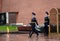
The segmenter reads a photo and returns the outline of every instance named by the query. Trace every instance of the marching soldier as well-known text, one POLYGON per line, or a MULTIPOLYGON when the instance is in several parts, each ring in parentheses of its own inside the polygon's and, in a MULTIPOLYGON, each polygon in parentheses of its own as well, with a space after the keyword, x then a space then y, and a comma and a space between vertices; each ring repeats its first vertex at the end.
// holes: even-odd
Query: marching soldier
POLYGON ((44 26, 45 24, 44 31, 44 35, 48 36, 48 34, 49 30, 48 32, 49 24, 49 16, 48 12, 46 12, 44 13, 48 16, 45 17, 45 21, 44 26))
POLYGON ((35 33, 37 36, 38 38, 38 34, 39 35, 37 30, 35 28, 36 24, 35 26, 35 22, 38 26, 38 23, 35 17, 36 14, 33 12, 32 13, 32 17, 30 25, 31 25, 32 29, 29 34, 29 37, 31 37, 34 32, 35 32, 35 33))

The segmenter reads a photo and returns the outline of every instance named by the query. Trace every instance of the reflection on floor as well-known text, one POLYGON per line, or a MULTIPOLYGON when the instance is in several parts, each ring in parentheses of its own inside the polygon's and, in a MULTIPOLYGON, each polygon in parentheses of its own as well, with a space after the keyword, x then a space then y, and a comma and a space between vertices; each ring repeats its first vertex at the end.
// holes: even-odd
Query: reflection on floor
POLYGON ((50 37, 44 36, 45 35, 40 33, 37 39, 36 34, 33 34, 31 38, 27 37, 30 35, 28 34, 0 34, 0 41, 60 41, 60 36, 58 35, 53 34, 48 36, 50 37))

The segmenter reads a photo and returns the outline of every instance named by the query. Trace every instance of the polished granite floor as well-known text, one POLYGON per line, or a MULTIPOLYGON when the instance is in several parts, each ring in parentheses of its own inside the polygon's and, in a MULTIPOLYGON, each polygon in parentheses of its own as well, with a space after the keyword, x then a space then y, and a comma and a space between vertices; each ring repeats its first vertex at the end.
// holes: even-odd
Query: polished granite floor
POLYGON ((30 35, 28 34, 0 34, 0 41, 60 41, 60 36, 56 34, 52 34, 47 37, 48 36, 43 36, 45 35, 40 33, 37 39, 36 34, 33 34, 31 38, 27 37, 30 35))

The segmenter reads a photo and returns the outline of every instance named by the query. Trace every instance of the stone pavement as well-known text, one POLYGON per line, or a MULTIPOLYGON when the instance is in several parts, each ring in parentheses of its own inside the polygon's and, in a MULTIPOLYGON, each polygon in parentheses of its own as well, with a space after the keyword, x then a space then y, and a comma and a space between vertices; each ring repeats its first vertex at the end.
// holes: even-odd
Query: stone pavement
POLYGON ((44 36, 45 35, 40 33, 37 39, 36 34, 33 34, 31 38, 27 37, 30 35, 28 34, 0 34, 0 41, 60 41, 60 37, 56 36, 58 35, 53 35, 55 34, 48 36, 50 37, 44 36))

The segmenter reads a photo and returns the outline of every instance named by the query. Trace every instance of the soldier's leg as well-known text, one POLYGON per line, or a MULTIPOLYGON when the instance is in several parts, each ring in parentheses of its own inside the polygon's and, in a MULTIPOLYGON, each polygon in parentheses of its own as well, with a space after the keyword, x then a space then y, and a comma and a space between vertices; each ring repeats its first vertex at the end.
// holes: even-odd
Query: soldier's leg
POLYGON ((30 32, 29 37, 31 37, 34 32, 35 31, 31 31, 31 34, 30 32))
POLYGON ((45 35, 48 36, 48 26, 46 26, 46 31, 45 35))
POLYGON ((36 33, 37 37, 38 37, 39 34, 37 30, 33 31, 36 33))
POLYGON ((44 34, 46 37, 47 33, 47 26, 45 26, 44 29, 44 34))

